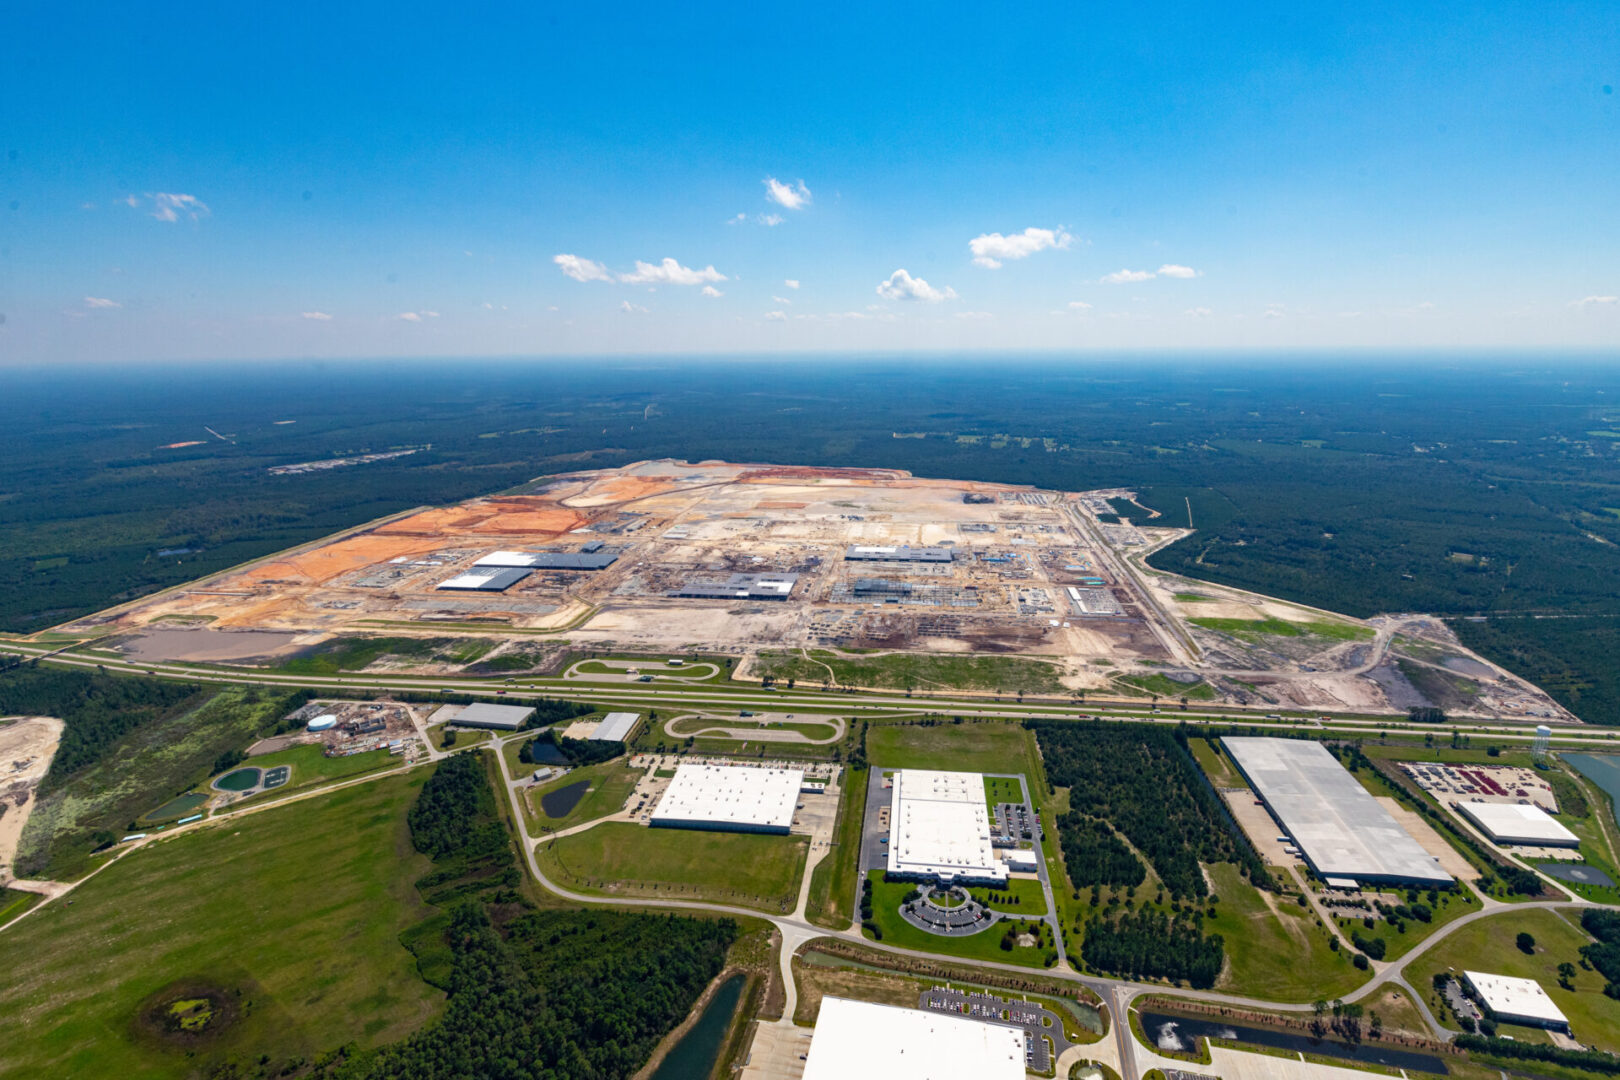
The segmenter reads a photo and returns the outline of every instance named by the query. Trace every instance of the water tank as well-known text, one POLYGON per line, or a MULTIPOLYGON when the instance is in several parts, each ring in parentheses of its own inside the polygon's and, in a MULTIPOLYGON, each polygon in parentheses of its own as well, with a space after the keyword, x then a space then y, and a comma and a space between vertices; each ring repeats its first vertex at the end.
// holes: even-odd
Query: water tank
POLYGON ((317 732, 328 730, 334 727, 337 722, 336 716, 332 714, 324 714, 309 721, 307 725, 307 731, 317 732))

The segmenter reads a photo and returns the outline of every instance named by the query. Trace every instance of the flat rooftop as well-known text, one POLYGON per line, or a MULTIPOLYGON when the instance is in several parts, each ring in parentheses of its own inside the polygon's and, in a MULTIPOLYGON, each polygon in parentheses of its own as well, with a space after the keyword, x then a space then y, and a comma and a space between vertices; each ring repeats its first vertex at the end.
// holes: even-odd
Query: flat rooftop
POLYGON ((734 573, 722 579, 695 579, 669 594, 674 597, 709 599, 763 599, 784 600, 788 598, 798 578, 798 573, 734 573))
POLYGON ((505 568, 489 566, 471 568, 438 584, 435 588, 442 590, 498 592, 503 591, 530 575, 531 571, 523 568, 505 568))
POLYGON ((1504 1018, 1525 1018, 1548 1026, 1567 1027, 1567 1019, 1543 988, 1533 979, 1466 971, 1464 976, 1492 1011, 1504 1018))
POLYGON ((493 567, 578 570, 602 570, 619 559, 617 553, 601 552, 599 543, 596 549, 589 552, 525 551, 496 551, 477 560, 473 567, 493 567))
POLYGON ((650 819, 654 826, 732 828, 749 831, 788 831, 791 827, 804 775, 802 770, 697 764, 679 765, 650 819))
POLYGON ((902 875, 1004 880, 1008 871, 993 847, 983 777, 980 773, 906 769, 894 773, 887 871, 902 875))
POLYGON ((1445 885, 1454 880, 1326 748, 1311 740, 1256 737, 1228 737, 1221 740, 1233 760, 1294 841, 1318 876, 1445 885))
POLYGON ((1025 1075, 1025 1035, 1019 1028, 978 1021, 947 1013, 895 1007, 826 996, 822 1000, 803 1074, 803 1080, 851 1080, 863 1077, 891 1077, 900 1080, 1022 1080, 1025 1075))
POLYGON ((1531 845, 1558 846, 1578 846, 1579 838, 1539 807, 1527 804, 1466 801, 1458 804, 1458 808, 1495 841, 1531 845))
POLYGON ((640 714, 633 712, 609 712, 596 727, 592 737, 596 740, 607 741, 625 741, 639 722, 640 714))
POLYGON ((875 545, 850 545, 845 552, 845 559, 849 561, 902 561, 947 563, 953 561, 953 553, 951 549, 940 547, 923 547, 875 545))
POLYGON ((458 725, 516 730, 535 712, 534 707, 495 704, 479 702, 461 707, 459 712, 449 719, 458 725))

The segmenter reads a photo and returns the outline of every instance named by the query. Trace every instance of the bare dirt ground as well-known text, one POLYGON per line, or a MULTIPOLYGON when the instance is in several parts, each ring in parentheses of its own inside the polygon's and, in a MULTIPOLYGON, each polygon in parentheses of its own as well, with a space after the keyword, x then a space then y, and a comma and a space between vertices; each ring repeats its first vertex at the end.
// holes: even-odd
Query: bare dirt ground
POLYGON ((140 658, 241 662, 283 655, 287 648, 347 634, 475 634, 543 642, 564 636, 575 647, 639 652, 695 648, 745 656, 765 647, 1012 655, 1057 659, 1070 689, 1105 689, 1111 675, 1152 675, 1169 662, 1197 671, 1232 701, 1326 711, 1400 711, 1410 695, 1383 653, 1394 637, 1433 669, 1422 677, 1462 703, 1445 702, 1456 714, 1574 720, 1538 692, 1465 651, 1440 621, 1408 614, 1364 622, 1255 594, 1162 574, 1145 566, 1145 554, 1183 532, 1103 523, 1104 494, 1130 500, 1132 492, 1064 493, 1020 486, 916 477, 902 471, 658 460, 549 478, 519 494, 476 498, 454 506, 420 509, 69 625, 145 635, 125 648, 140 658), (588 546, 616 559, 596 570, 537 569, 501 592, 440 589, 495 551, 579 552, 588 546), (729 594, 717 599, 675 596, 695 585, 714 586, 735 574, 796 577, 786 599, 729 594), (1335 624, 1290 634, 1227 633, 1192 625, 1199 618, 1335 624), (850 547, 901 548, 942 547, 949 559, 849 558, 850 547), (1355 627, 1379 633, 1375 640, 1344 642, 1355 627), (207 624, 207 630, 175 629, 186 621, 207 624))
POLYGON ((46 717, 0 719, 0 798, 4 811, 0 816, 0 884, 12 880, 12 869, 19 839, 33 807, 35 789, 48 770, 55 753, 64 725, 60 719, 46 717))

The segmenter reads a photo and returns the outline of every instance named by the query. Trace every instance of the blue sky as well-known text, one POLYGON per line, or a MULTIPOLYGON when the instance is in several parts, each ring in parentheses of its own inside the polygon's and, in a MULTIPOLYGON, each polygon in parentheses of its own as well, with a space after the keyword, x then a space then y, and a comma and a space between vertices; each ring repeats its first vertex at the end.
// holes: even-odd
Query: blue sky
POLYGON ((13 5, 0 88, 0 364, 329 356, 1326 346, 1617 346, 1620 326, 1620 4, 1361 5, 1351 12, 1288 5, 994 6, 816 9, 628 4, 558 8, 286 4, 224 14, 153 5, 13 5))

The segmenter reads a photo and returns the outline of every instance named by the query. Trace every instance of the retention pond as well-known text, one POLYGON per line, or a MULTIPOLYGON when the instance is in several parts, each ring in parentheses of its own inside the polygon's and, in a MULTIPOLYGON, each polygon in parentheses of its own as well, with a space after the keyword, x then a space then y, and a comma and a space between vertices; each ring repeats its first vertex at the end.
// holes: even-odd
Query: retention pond
POLYGON ((1238 1026, 1218 1021, 1145 1012, 1140 1017, 1144 1031, 1152 1042, 1167 1050, 1192 1050, 1197 1038, 1214 1038, 1249 1046, 1330 1057, 1393 1068, 1445 1075, 1449 1071, 1442 1057, 1372 1043, 1353 1045, 1267 1029, 1238 1026))
POLYGON ((713 1070, 724 1043, 725 1037, 745 983, 745 976, 740 973, 731 976, 716 990, 696 1022, 676 1043, 652 1075, 651 1080, 705 1080, 713 1070))

